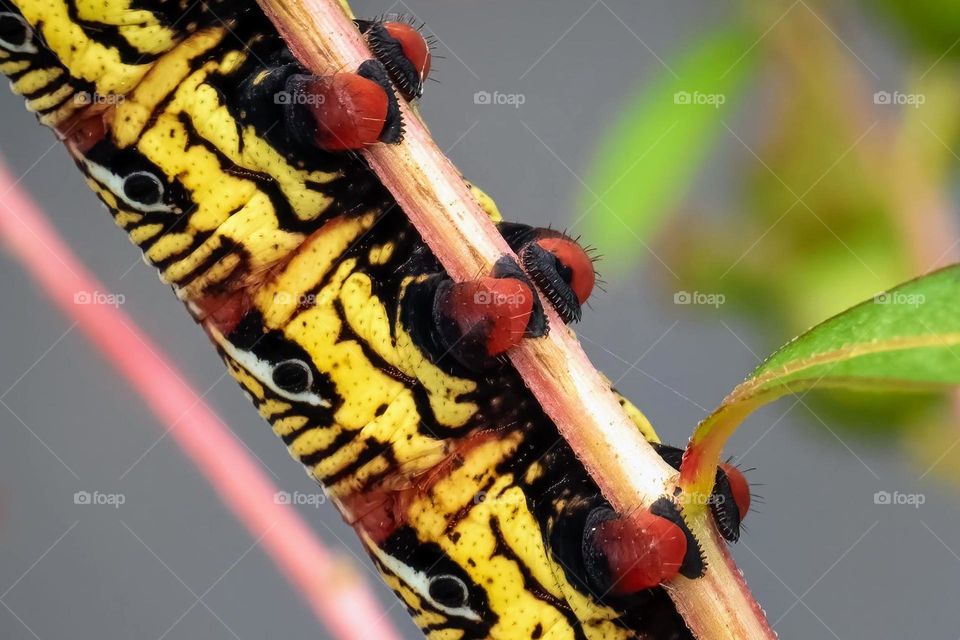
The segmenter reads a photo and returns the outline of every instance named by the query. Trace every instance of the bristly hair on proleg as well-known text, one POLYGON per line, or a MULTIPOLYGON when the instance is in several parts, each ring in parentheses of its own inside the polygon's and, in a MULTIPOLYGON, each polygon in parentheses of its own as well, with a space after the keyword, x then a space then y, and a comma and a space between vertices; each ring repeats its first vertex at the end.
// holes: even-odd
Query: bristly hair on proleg
POLYGON ((425 25, 408 16, 381 16, 373 20, 356 20, 359 30, 364 34, 371 49, 384 64, 399 92, 406 99, 412 101, 421 97, 424 83, 429 76, 436 39, 432 36, 424 36, 422 32, 425 25))

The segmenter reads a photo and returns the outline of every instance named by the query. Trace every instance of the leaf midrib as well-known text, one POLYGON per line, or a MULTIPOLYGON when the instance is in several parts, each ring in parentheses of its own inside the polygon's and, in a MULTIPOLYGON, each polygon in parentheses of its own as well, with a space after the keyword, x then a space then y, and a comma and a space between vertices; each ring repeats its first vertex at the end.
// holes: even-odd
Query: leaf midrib
POLYGON ((725 400, 724 405, 744 401, 765 390, 765 384, 794 375, 808 369, 833 362, 847 361, 864 356, 920 348, 947 348, 960 345, 960 333, 947 333, 917 336, 905 336, 868 343, 859 343, 796 360, 741 383, 725 400))

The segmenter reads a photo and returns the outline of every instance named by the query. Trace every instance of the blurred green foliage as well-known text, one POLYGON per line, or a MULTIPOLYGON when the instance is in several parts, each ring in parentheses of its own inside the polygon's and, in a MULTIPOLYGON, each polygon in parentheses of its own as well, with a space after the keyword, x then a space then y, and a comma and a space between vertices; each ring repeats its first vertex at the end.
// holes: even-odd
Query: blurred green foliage
POLYGON ((960 48, 957 41, 960 36, 960 4, 954 0, 868 0, 862 4, 865 9, 878 8, 883 17, 887 18, 892 25, 907 36, 912 46, 937 59, 945 54, 960 59, 960 48))
POLYGON ((757 37, 751 29, 727 27, 705 37, 661 74, 659 80, 638 92, 626 102, 619 117, 610 127, 598 146, 576 209, 585 215, 584 234, 601 247, 612 268, 627 267, 637 251, 637 241, 646 242, 662 221, 681 200, 709 153, 713 142, 722 130, 722 119, 739 97, 754 68, 755 58, 750 47, 757 37))
MULTIPOLYGON (((681 145, 662 152, 666 158, 688 157, 690 167, 658 166, 659 156, 637 163, 648 174, 617 182, 644 140, 655 139, 670 121, 663 94, 680 82, 664 71, 664 78, 627 103, 600 148, 578 210, 594 207, 592 226, 584 235, 620 269, 637 267, 636 237, 624 232, 625 223, 657 251, 672 273, 663 277, 663 288, 724 294, 727 304, 719 310, 703 308, 703 314, 737 313, 752 319, 770 346, 889 288, 957 258, 954 205, 960 132, 960 3, 932 0, 835 3, 809 1, 798 5, 787 2, 744 2, 743 20, 752 20, 754 37, 742 48, 751 58, 737 79, 717 90, 716 74, 723 65, 706 53, 715 42, 733 42, 732 30, 722 26, 676 65, 701 86, 685 86, 685 91, 725 91, 732 97, 712 117, 689 127, 690 134, 664 141, 681 145), (716 156, 718 140, 728 145, 719 171, 729 187, 722 196, 690 197, 704 161, 716 156), (902 49, 902 76, 892 80, 875 72, 883 63, 850 47, 872 38, 886 55, 902 49), (748 86, 752 100, 732 108, 748 86), (605 194, 606 208, 595 204, 596 194, 605 194), (881 23, 893 30, 866 30, 881 23), (859 29, 854 39, 844 30, 859 29)), ((907 444, 918 453, 917 434, 924 434, 925 452, 917 454, 927 463, 943 452, 945 442, 960 434, 960 402, 948 403, 942 394, 858 394, 836 391, 812 396, 811 409, 834 430, 872 438, 879 444, 907 444)))

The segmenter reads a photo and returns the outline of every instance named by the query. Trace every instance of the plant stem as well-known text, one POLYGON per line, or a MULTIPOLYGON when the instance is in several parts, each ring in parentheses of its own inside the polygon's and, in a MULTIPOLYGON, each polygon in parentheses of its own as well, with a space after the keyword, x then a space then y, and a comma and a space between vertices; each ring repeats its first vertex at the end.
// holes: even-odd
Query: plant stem
MULTIPOLYGON (((672 490, 676 473, 659 457, 622 410, 608 383, 591 365, 573 333, 566 328, 549 305, 545 305, 551 328, 546 338, 526 341, 509 352, 512 363, 609 501, 621 514, 645 507, 672 490)), ((511 250, 469 192, 460 175, 436 145, 420 119, 405 103, 401 106, 407 135, 401 144, 372 146, 362 153, 452 278, 461 282, 492 271, 493 263, 511 250)), ((667 588, 691 629, 701 639, 758 639, 775 637, 708 518, 691 522, 712 564, 705 578, 693 582, 679 577, 667 588)), ((300 62, 320 76, 335 70, 352 70, 373 56, 337 0, 257 0, 300 62)))

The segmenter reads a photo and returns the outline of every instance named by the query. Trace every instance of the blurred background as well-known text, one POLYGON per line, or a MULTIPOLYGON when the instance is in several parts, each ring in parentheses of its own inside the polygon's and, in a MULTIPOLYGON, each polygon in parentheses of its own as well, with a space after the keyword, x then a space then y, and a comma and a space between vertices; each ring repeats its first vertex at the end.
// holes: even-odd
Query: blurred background
MULTIPOLYGON (((392 4, 354 1, 356 14, 413 13, 437 36, 439 61, 421 108, 438 142, 467 176, 492 194, 507 219, 564 228, 599 250, 606 291, 597 293, 577 330, 594 362, 643 409, 666 441, 682 446, 702 418, 769 353, 816 322, 911 277, 958 259, 956 202, 960 143, 960 5, 940 0, 822 1, 628 0, 404 0, 392 4)), ((305 606, 138 399, 39 292, 11 257, 0 252, 3 325, 0 341, 0 638, 328 638, 305 606), (74 504, 77 491, 123 494, 123 506, 74 504)), ((813 394, 783 399, 752 416, 727 447, 766 499, 751 515, 734 555, 782 638, 957 638, 960 619, 960 401, 933 396, 813 394), (877 504, 877 491, 913 496, 912 504, 877 504)), ((40 130, 17 97, 0 92, 0 149, 76 251, 123 300, 124 308, 159 343, 285 490, 313 492, 312 484, 229 379, 206 338, 116 229, 50 133, 40 130)), ((330 547, 363 558, 354 536, 330 505, 301 506, 300 510, 330 547)), ((357 561, 406 637, 420 637, 365 559, 357 561)))

